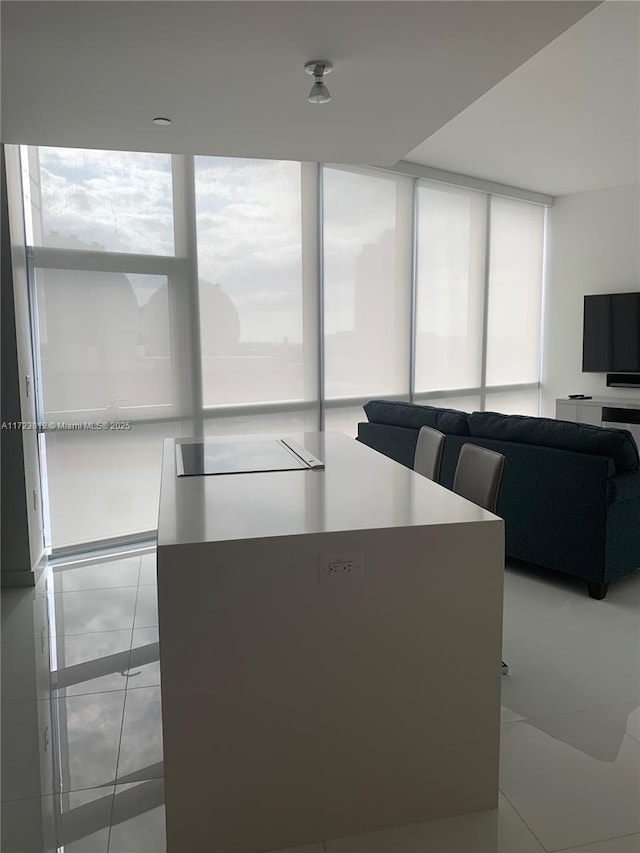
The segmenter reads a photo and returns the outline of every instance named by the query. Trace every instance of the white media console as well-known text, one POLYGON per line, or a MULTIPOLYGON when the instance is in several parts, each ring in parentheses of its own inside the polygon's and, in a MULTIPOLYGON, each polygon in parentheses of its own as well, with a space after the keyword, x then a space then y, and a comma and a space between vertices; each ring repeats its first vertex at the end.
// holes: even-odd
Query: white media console
POLYGON ((595 397, 587 399, 573 398, 575 399, 561 398, 556 400, 556 419, 600 426, 628 429, 634 436, 640 446, 640 396, 636 399, 627 399, 605 398, 595 397))

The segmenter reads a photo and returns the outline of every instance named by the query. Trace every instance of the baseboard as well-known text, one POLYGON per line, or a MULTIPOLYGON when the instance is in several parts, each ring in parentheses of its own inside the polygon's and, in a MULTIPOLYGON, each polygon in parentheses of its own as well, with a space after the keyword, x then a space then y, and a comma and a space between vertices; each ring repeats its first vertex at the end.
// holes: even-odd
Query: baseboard
POLYGON ((18 570, 2 572, 0 575, 0 588, 22 588, 35 586, 43 571, 46 568, 49 554, 47 549, 43 549, 38 556, 38 558, 31 570, 18 570))

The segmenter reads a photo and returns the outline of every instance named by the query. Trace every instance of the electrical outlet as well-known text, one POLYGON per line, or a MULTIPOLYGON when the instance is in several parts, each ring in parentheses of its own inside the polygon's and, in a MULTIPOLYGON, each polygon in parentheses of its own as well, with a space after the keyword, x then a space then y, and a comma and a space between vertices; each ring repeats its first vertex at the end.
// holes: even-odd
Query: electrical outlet
POLYGON ((345 553, 321 554, 318 558, 318 579, 319 583, 335 583, 346 582, 356 580, 362 580, 363 576, 363 556, 362 552, 349 552, 345 553))

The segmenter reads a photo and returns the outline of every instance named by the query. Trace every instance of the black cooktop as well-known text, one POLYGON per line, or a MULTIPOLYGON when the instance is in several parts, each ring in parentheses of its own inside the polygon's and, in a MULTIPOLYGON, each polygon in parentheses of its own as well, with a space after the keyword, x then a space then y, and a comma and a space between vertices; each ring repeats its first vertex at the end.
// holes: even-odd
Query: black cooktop
POLYGON ((177 476, 193 476, 276 471, 323 469, 325 464, 306 449, 289 438, 283 439, 275 438, 252 441, 217 441, 212 439, 199 442, 176 444, 176 454, 177 476))

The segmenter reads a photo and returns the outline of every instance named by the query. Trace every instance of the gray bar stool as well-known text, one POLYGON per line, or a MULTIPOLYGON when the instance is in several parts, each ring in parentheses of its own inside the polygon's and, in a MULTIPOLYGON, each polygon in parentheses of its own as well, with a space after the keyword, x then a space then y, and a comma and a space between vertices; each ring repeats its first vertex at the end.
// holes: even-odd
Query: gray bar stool
POLYGON ((418 473, 433 481, 438 483, 445 439, 445 435, 441 432, 435 429, 423 425, 419 432, 414 459, 414 470, 418 473))

